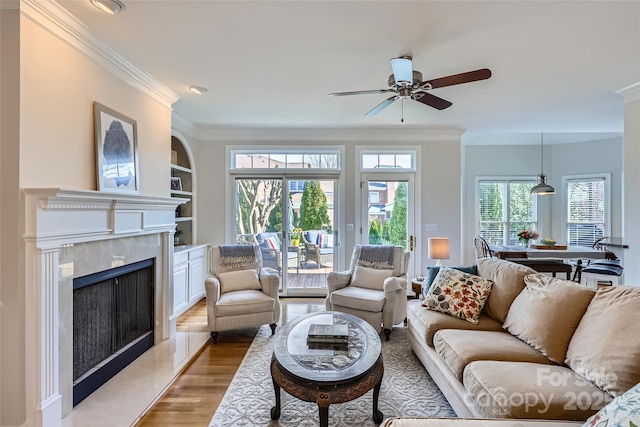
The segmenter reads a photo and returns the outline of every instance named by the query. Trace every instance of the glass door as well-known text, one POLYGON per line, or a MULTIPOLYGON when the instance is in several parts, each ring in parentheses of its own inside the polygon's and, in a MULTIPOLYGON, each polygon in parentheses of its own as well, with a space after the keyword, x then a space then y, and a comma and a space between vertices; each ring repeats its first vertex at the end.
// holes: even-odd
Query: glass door
POLYGON ((372 245, 399 245, 412 252, 407 277, 413 277, 415 261, 415 243, 414 208, 415 202, 414 198, 413 175, 407 175, 392 177, 388 175, 381 175, 370 174, 363 175, 362 184, 363 211, 362 226, 362 243, 372 245))
POLYGON ((260 248, 263 260, 263 266, 279 274, 281 278, 281 294, 286 295, 327 295, 326 279, 329 272, 333 270, 334 262, 334 249, 338 243, 335 235, 334 208, 334 199, 336 183, 333 179, 312 180, 308 179, 262 178, 237 178, 235 182, 236 200, 236 239, 237 243, 257 244, 260 248))

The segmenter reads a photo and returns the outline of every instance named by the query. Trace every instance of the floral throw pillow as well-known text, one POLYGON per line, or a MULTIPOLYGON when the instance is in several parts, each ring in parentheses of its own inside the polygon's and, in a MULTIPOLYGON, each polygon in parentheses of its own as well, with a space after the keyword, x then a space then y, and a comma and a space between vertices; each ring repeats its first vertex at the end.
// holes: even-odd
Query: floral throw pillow
POLYGON ((477 324, 480 313, 486 302, 490 294, 493 282, 482 277, 467 273, 451 268, 444 267, 440 269, 423 301, 422 305, 431 310, 438 311, 477 324))
POLYGON ((640 383, 623 394, 617 397, 598 412, 587 420, 583 427, 636 427, 640 426, 640 383))

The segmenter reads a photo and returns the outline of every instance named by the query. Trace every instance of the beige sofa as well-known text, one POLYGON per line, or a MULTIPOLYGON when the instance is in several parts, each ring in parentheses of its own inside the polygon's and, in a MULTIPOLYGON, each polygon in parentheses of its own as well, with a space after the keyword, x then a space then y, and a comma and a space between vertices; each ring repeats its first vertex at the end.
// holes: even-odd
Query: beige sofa
POLYGON ((484 258, 477 261, 478 275, 490 279, 494 284, 477 324, 422 307, 421 300, 410 300, 407 307, 408 339, 412 348, 457 414, 462 417, 570 420, 583 421, 640 381, 640 336, 636 329, 640 323, 640 288, 617 286, 594 291, 571 282, 542 275, 525 266, 494 258, 484 258))

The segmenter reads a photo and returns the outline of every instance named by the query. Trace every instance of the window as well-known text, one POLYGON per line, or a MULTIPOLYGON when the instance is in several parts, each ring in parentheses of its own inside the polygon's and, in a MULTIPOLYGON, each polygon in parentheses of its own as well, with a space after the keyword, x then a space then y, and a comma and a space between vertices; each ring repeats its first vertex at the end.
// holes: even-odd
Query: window
POLYGON ((415 170, 415 151, 392 150, 370 151, 366 150, 361 153, 361 170, 371 170, 375 171, 386 170, 402 171, 411 170, 415 170))
POLYGON ((380 201, 379 192, 375 191, 370 191, 369 194, 369 202, 372 203, 380 203, 380 201))
POLYGON ((304 188, 305 181, 301 181, 297 180, 299 181, 289 181, 289 191, 292 193, 299 192, 303 192, 304 188))
POLYGON ((567 241, 569 245, 590 247, 598 238, 608 235, 609 221, 609 176, 589 176, 565 178, 567 217, 567 241))
POLYGON ((292 151, 274 150, 270 151, 262 150, 252 150, 238 149, 231 152, 231 170, 244 169, 307 169, 340 170, 340 154, 338 150, 326 150, 304 151, 298 150, 292 151))
POLYGON ((518 242, 517 233, 523 229, 537 229, 537 198, 530 193, 532 187, 536 185, 535 180, 521 180, 513 179, 495 180, 483 179, 478 181, 477 194, 479 211, 478 212, 478 234, 484 238, 490 245, 503 245, 514 244, 518 242))

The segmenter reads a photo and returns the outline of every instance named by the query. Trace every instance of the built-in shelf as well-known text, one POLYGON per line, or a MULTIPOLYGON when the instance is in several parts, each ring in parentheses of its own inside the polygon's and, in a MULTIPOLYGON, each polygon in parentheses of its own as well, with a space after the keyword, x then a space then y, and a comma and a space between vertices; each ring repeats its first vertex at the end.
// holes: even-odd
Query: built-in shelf
POLYGON ((195 244, 195 224, 196 220, 195 216, 194 195, 195 190, 194 181, 194 171, 188 149, 184 142, 175 136, 171 137, 171 178, 179 178, 180 185, 177 188, 172 185, 170 191, 171 197, 185 199, 188 201, 180 206, 176 209, 176 229, 182 232, 179 237, 179 243, 189 245, 195 244))

